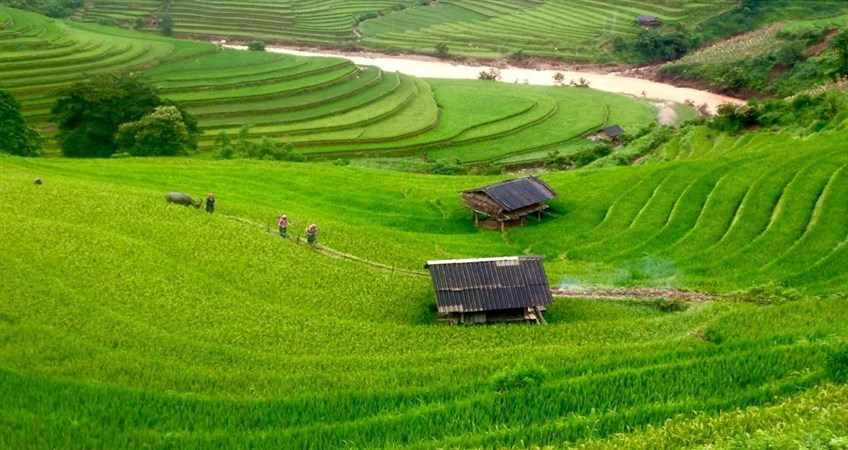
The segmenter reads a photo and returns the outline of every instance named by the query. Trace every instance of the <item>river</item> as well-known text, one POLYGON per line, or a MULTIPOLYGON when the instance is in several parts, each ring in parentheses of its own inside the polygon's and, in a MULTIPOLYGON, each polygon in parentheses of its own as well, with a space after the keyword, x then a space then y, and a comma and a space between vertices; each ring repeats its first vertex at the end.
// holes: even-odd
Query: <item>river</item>
MULTIPOLYGON (((721 103, 745 104, 744 100, 695 89, 675 86, 645 79, 602 73, 548 70, 508 67, 500 69, 501 82, 512 83, 555 86, 554 74, 558 72, 563 73, 565 85, 572 80, 577 81, 582 78, 589 83, 589 87, 603 91, 625 94, 644 98, 658 105, 661 122, 673 122, 674 115, 670 105, 690 101, 697 105, 706 104, 710 112, 714 113, 721 103)), ((343 57, 360 66, 375 66, 385 71, 398 72, 422 78, 477 79, 481 71, 488 70, 489 66, 471 66, 442 61, 436 58, 424 56, 396 56, 367 53, 342 53, 307 51, 276 46, 268 46, 265 51, 302 56, 323 57, 343 57)), ((227 45, 232 48, 244 49, 244 46, 227 45)))

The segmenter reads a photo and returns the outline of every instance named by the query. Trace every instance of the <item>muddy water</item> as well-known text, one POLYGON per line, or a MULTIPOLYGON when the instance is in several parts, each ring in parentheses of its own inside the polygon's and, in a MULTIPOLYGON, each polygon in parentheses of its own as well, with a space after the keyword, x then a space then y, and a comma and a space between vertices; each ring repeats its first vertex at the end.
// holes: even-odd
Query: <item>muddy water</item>
MULTIPOLYGON (((559 71, 564 75, 564 83, 582 78, 588 82, 590 87, 598 90, 631 95, 648 99, 659 105, 661 121, 666 122, 673 118, 673 112, 669 112, 669 103, 683 103, 689 100, 698 105, 706 104, 711 112, 715 112, 718 105, 728 102, 742 104, 744 100, 720 95, 706 91, 680 87, 648 80, 609 74, 586 72, 559 71)), ((374 54, 359 54, 325 53, 298 50, 281 47, 266 47, 267 51, 294 55, 326 57, 343 57, 358 65, 376 66, 385 71, 395 71, 423 78, 477 79, 480 72, 489 67, 454 64, 425 56, 414 56, 402 57, 374 54)), ((554 70, 542 70, 510 67, 500 70, 502 82, 554 86, 554 70)), ((232 48, 244 48, 236 45, 232 48)))

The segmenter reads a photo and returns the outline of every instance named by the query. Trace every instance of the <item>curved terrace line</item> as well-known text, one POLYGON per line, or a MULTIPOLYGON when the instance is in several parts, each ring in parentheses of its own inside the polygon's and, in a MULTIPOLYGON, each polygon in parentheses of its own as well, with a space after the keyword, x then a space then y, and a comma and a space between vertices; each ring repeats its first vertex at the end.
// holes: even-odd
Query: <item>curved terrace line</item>
MULTIPOLYGON (((614 73, 607 74, 592 72, 525 69, 510 66, 501 70, 501 81, 509 83, 525 83, 534 85, 555 86, 553 75, 558 72, 563 74, 565 80, 585 78, 589 83, 590 87, 602 91, 629 95, 653 100, 670 101, 680 103, 690 100, 698 104, 706 104, 713 114, 722 103, 745 104, 744 100, 689 88, 685 88, 643 79, 621 76, 614 73)), ((489 66, 476 66, 456 64, 425 56, 395 56, 373 53, 353 53, 308 51, 278 46, 267 46, 266 51, 300 56, 345 58, 358 65, 375 66, 385 71, 398 72, 423 78, 477 79, 481 70, 485 70, 489 66)), ((247 46, 229 45, 228 47, 245 50, 247 46)))

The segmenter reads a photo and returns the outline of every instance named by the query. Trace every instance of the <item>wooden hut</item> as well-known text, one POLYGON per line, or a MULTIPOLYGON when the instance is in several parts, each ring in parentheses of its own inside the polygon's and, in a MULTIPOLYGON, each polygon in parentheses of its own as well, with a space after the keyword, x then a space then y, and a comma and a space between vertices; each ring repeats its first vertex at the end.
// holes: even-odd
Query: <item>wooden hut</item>
POLYGON ((464 191, 461 194, 463 202, 474 212, 475 225, 479 224, 479 215, 482 214, 493 218, 499 222, 501 230, 503 231, 505 222, 520 221, 525 215, 536 213, 541 221, 541 212, 548 207, 544 202, 550 199, 558 197, 557 193, 539 178, 532 176, 510 180, 482 187, 464 191))
POLYGON ((553 302, 541 256, 519 256, 488 258, 428 261, 425 267, 429 269, 435 290, 440 321, 445 321, 452 324, 468 324, 509 321, 523 321, 537 323, 546 323, 541 313, 553 302))
POLYGON ((639 15, 636 20, 637 24, 642 27, 653 28, 661 25, 662 23, 660 19, 656 16, 644 15, 639 15))
POLYGON ((605 128, 597 130, 593 135, 589 136, 588 140, 597 141, 610 141, 614 143, 618 143, 620 141, 620 137, 626 132, 618 125, 612 125, 605 128))

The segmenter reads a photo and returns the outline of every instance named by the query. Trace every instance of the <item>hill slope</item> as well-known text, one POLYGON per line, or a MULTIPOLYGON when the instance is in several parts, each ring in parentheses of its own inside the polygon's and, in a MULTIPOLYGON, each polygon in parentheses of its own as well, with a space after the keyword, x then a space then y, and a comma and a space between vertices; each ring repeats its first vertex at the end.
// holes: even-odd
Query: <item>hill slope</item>
POLYGON ((342 58, 306 58, 276 54, 220 49, 211 44, 174 40, 111 28, 50 19, 0 6, 0 58, 5 68, 0 74, 0 85, 12 92, 22 105, 26 118, 49 134, 55 131, 50 112, 58 91, 92 73, 117 72, 137 77, 157 87, 163 97, 181 102, 197 118, 204 135, 198 140, 202 150, 214 150, 214 141, 222 132, 234 138, 246 126, 245 139, 256 141, 266 137, 294 145, 297 152, 319 156, 345 156, 355 154, 421 154, 436 149, 467 162, 484 161, 507 155, 551 148, 567 150, 569 142, 612 121, 634 130, 653 122, 654 111, 645 101, 589 90, 564 89, 550 90, 496 83, 427 81, 396 73, 385 73, 375 67, 359 67, 342 58), (480 145, 482 152, 468 146, 472 143, 480 145), (575 107, 584 111, 579 115, 573 114, 575 107))
POLYGON ((845 438, 845 389, 828 384, 828 357, 846 345, 846 268, 848 158, 844 130, 801 139, 764 133, 738 138, 719 135, 689 141, 673 162, 636 167, 547 174, 544 178, 563 196, 542 221, 501 234, 478 231, 456 196, 459 190, 496 180, 482 177, 428 177, 328 165, 126 159, 95 161, 0 158, 0 298, 1 444, 11 448, 31 447, 250 446, 265 448, 394 448, 550 446, 581 444, 595 449, 629 445, 754 445, 749 425, 824 445, 845 438), (546 315, 551 326, 434 327, 429 279, 326 255, 276 236, 271 222, 281 212, 288 212, 297 236, 307 223, 318 222, 320 245, 390 266, 419 271, 426 259, 535 253, 545 255, 550 282, 707 288, 719 293, 758 286, 755 302, 712 302, 670 305, 660 302, 559 299, 546 315), (164 192, 217 193, 219 211, 213 215, 163 202, 164 192))

